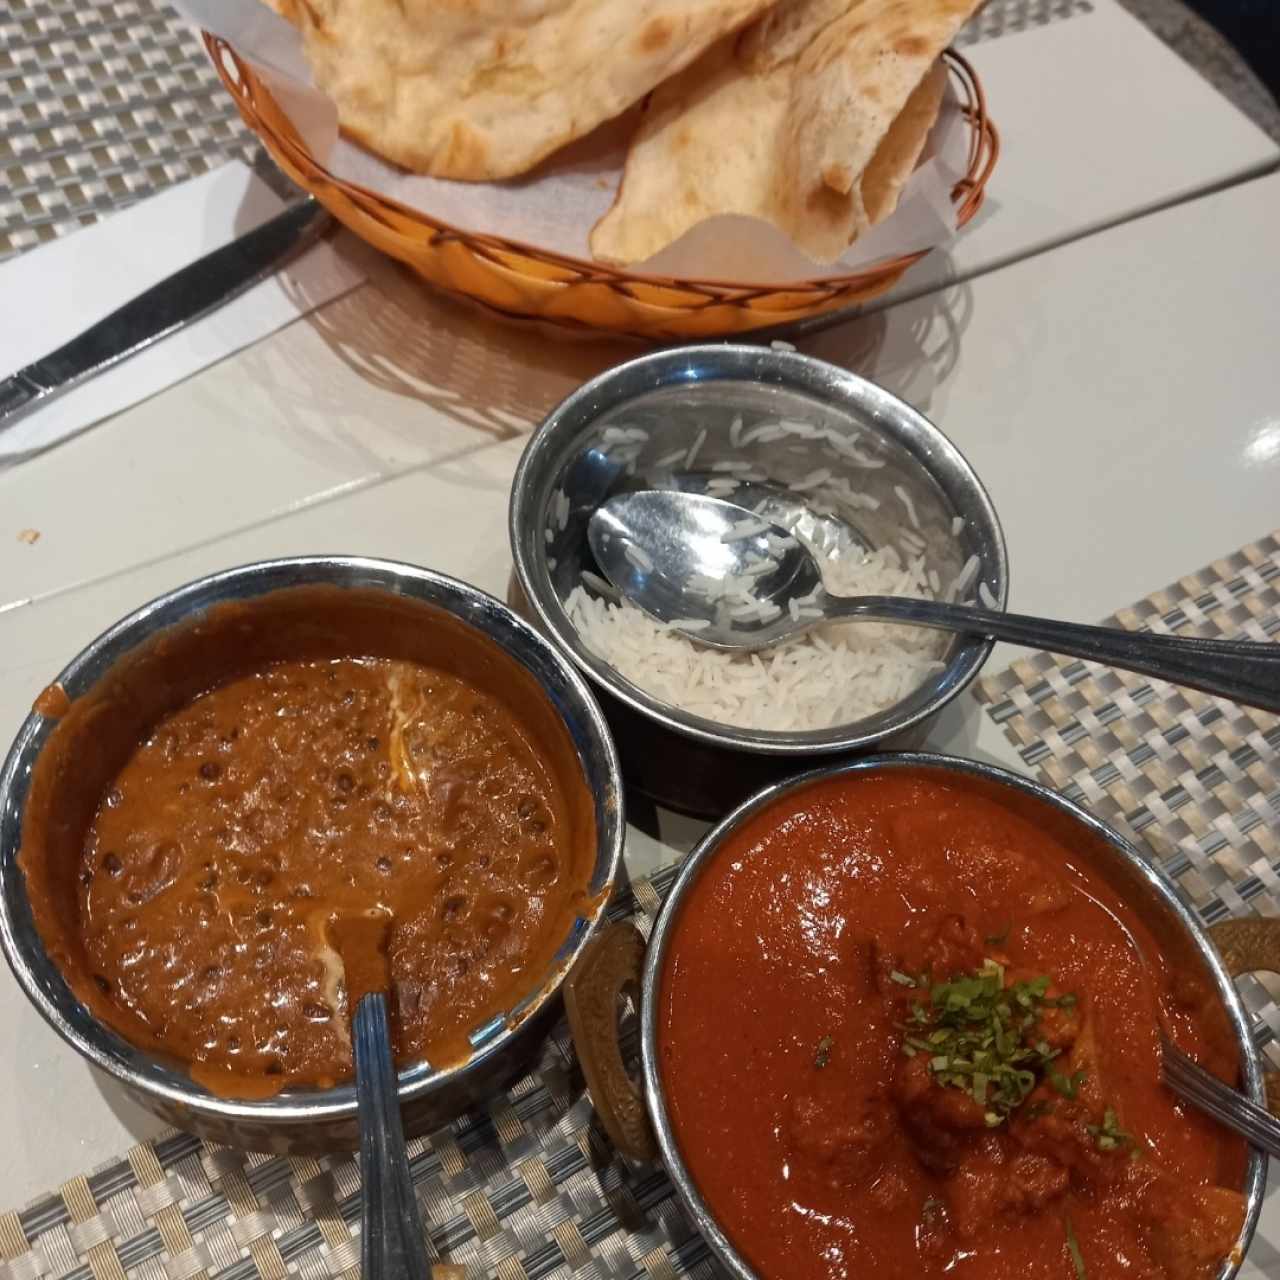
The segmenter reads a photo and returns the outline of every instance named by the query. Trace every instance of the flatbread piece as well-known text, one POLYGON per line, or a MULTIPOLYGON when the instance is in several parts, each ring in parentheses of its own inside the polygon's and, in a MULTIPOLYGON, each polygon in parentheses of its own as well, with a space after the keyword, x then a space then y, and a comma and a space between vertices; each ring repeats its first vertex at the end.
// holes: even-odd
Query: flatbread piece
POLYGON ((493 181, 525 173, 546 156, 626 109, 664 80, 684 69, 714 42, 762 14, 775 0, 276 0, 279 6, 300 28, 307 58, 318 86, 336 102, 342 128, 368 148, 411 170, 446 178, 493 181))
MULTIPOLYGON (((866 160, 853 150, 847 163, 859 165, 855 180, 844 190, 826 183, 818 159, 802 174, 787 158, 800 101, 809 96, 800 79, 810 74, 810 50, 853 13, 872 9, 871 17, 885 21, 878 5, 864 0, 786 0, 739 34, 721 40, 693 65, 655 90, 630 149, 616 203, 592 231, 592 254, 604 261, 632 264, 652 256, 701 221, 718 214, 743 214, 773 222, 815 260, 837 259, 854 237, 893 211, 938 114, 946 82, 946 71, 937 59, 925 65, 893 115, 877 112, 878 144, 866 160)), ((874 65, 859 86, 866 102, 875 103, 890 92, 876 81, 874 65)), ((925 8, 935 0, 914 0, 913 8, 925 8)))

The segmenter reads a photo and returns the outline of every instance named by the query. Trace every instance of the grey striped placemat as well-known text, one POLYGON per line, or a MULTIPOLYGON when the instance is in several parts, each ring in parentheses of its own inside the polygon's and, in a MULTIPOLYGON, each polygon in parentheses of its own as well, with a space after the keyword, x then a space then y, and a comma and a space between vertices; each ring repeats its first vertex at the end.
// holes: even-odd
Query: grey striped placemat
MULTIPOLYGON (((1152 853, 1208 923, 1239 914, 1280 915, 1280 718, 1191 691, 1079 661, 1038 654, 978 683, 977 692, 1024 760, 1042 779, 1088 808, 1152 853)), ((1125 628, 1194 635, 1280 641, 1280 533, 1273 533, 1120 611, 1108 622, 1125 628)), ((1258 1023, 1259 1042, 1280 1066, 1280 984, 1269 977, 1242 979, 1241 990, 1258 1023)))

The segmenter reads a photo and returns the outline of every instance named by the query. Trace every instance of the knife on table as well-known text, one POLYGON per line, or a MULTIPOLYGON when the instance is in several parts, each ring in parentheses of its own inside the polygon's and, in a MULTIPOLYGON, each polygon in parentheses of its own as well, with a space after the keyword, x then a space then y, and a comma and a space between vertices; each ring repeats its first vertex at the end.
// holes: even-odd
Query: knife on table
POLYGON ((172 274, 128 302, 62 346, 0 381, 0 432, 64 392, 123 361, 214 310, 262 280, 317 240, 331 220, 327 210, 311 195, 251 231, 172 274))

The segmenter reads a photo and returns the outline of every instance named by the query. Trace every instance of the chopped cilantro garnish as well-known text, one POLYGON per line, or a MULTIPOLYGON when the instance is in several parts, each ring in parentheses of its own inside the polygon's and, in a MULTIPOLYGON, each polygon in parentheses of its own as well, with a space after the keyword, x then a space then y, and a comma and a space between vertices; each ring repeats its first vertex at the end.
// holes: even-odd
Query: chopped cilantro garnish
POLYGON ((829 1061, 834 1042, 831 1036, 823 1036, 818 1043, 814 1061, 814 1066, 819 1069, 824 1068, 829 1061))
POLYGON ((1060 1095, 1069 1100, 1074 1100, 1077 1096, 1079 1087, 1086 1077, 1086 1073, 1078 1070, 1069 1077, 1059 1072, 1053 1072, 1049 1074, 1048 1079, 1050 1084, 1060 1095))
POLYGON ((1067 1247, 1075 1272, 1076 1280, 1087 1280, 1087 1273, 1082 1253, 1079 1244, 1072 1227, 1069 1217, 1064 1219, 1067 1247))
POLYGON ((1051 980, 1045 975, 1005 986, 1003 967, 988 958, 981 969, 931 986, 928 1003, 920 1001, 913 1006, 902 1048, 904 1055, 928 1054, 930 1072, 940 1084, 965 1090, 983 1108, 985 1121, 991 1128, 1000 1125, 1036 1087, 1041 1072, 1060 1055, 1042 1038, 1028 1039, 1035 1034, 1042 1008, 1059 1003, 1046 999, 1051 980))
POLYGON ((1134 1139, 1119 1127, 1118 1119, 1113 1108, 1106 1107, 1102 1124, 1086 1126, 1093 1137, 1099 1150, 1110 1151, 1134 1146, 1134 1139))

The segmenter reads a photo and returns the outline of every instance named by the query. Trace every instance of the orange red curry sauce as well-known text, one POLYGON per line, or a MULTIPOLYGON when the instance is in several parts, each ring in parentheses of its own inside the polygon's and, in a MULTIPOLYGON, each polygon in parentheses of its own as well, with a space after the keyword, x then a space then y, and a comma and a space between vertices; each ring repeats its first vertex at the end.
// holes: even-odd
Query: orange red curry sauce
POLYGON ((735 832, 691 887, 673 933, 660 990, 659 1067, 678 1146, 714 1216, 753 1268, 769 1280, 851 1277, 953 1277, 959 1280, 1210 1280, 1236 1243, 1243 1217, 1244 1144, 1181 1105, 1157 1081, 1160 1018, 1185 1050, 1229 1080, 1238 1072, 1228 1026, 1204 976, 1168 971, 1156 940, 1116 892, 1052 837, 996 800, 933 773, 900 773, 829 780, 786 796, 735 832), (995 1124, 973 1091, 940 1082, 928 1053, 904 1053, 905 1038, 931 1032, 933 984, 991 969, 1000 964, 998 988, 1048 977, 1048 1000, 1025 1038, 1056 1056, 1035 1070, 1032 1091, 995 1124))

